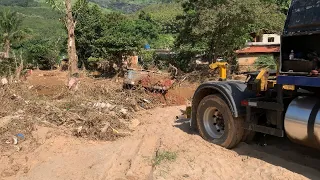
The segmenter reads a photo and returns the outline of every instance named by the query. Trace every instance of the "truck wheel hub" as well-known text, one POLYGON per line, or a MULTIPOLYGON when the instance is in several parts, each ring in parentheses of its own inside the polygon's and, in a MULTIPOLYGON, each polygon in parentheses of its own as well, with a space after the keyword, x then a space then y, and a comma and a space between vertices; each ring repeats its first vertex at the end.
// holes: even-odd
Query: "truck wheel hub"
POLYGON ((216 139, 221 138, 224 133, 224 120, 221 113, 220 113, 218 109, 214 107, 210 107, 205 110, 203 118, 204 118, 203 122, 207 133, 213 138, 216 139))

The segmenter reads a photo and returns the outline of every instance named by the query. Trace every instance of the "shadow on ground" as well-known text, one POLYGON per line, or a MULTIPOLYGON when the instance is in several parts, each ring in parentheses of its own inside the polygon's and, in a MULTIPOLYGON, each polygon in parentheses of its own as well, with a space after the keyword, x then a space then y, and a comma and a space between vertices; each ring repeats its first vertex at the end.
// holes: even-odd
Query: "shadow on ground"
MULTIPOLYGON (((263 140, 267 145, 263 146, 260 145, 263 137, 262 134, 257 134, 254 141, 249 144, 245 143, 241 143, 235 148, 232 150, 243 156, 247 156, 253 158, 259 159, 271 164, 282 167, 291 171, 302 175, 310 179, 319 179, 320 175, 320 151, 310 148, 302 146, 292 143, 289 139, 285 138, 281 138, 270 136, 266 136, 263 140)), ((190 119, 177 119, 175 127, 176 127, 188 134, 197 134, 197 132, 192 131, 190 128, 190 119)))

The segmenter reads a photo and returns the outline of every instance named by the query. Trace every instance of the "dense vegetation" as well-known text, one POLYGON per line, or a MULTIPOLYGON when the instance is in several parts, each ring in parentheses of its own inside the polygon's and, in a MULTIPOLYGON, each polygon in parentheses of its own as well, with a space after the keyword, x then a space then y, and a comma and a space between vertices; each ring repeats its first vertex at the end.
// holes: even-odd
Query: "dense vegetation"
MULTIPOLYGON (((142 50, 145 44, 150 44, 152 49, 171 49, 178 53, 169 61, 184 70, 188 70, 192 57, 201 54, 211 60, 220 57, 224 57, 230 61, 234 60, 234 50, 242 47, 250 38, 249 33, 274 32, 281 32, 290 1, 286 0, 188 0, 184 1, 166 0, 94 0, 84 1, 84 5, 78 3, 74 0, 74 15, 77 21, 75 34, 78 55, 80 64, 85 64, 88 69, 91 62, 103 60, 113 60, 115 64, 120 64, 122 57, 127 55, 140 54, 150 64, 154 63, 154 52, 142 50)), ((55 11, 42 0, 0 0, 0 12, 5 11, 17 12, 17 16, 21 19, 21 29, 29 33, 23 40, 12 42, 12 52, 20 53, 27 64, 31 67, 37 67, 50 70, 66 53, 66 42, 67 35, 64 24, 60 21, 63 16, 61 12, 55 11)), ((2 36, 0 47, 4 46, 2 36)))
MULTIPOLYGON (((205 53, 210 60, 216 59, 219 57, 223 57, 231 61, 233 60, 234 50, 242 47, 251 38, 249 33, 260 33, 264 31, 276 33, 280 33, 284 23, 285 15, 281 13, 278 7, 275 3, 267 2, 259 0, 223 0, 219 1, 205 0, 193 1, 189 0, 182 4, 185 14, 179 17, 183 24, 176 42, 176 46, 183 56, 184 60, 188 60, 195 55, 205 53)), ((185 62, 178 61, 177 65, 182 66, 185 62)))
POLYGON ((36 1, 32 0, 1 0, 0 3, 0 5, 9 6, 16 6, 27 7, 36 6, 39 4, 36 1))
POLYGON ((64 44, 66 36, 65 31, 63 25, 59 20, 61 16, 60 14, 54 11, 49 7, 38 6, 36 7, 9 6, 8 6, 0 6, 0 10, 1 12, 10 10, 12 12, 17 12, 18 17, 22 19, 21 29, 29 30, 27 36, 23 41, 12 43, 13 49, 16 53, 22 53, 25 60, 26 64, 33 65, 37 67, 48 69, 49 68, 58 61, 58 57, 64 53, 64 44))

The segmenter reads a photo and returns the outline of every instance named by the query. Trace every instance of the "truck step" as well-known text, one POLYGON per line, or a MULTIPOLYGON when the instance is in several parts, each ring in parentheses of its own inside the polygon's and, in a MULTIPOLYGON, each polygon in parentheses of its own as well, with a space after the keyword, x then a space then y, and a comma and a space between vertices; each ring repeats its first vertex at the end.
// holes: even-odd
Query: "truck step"
POLYGON ((284 137, 284 131, 276 128, 274 128, 258 125, 246 122, 245 121, 243 128, 249 130, 253 131, 267 134, 276 136, 280 137, 284 137))

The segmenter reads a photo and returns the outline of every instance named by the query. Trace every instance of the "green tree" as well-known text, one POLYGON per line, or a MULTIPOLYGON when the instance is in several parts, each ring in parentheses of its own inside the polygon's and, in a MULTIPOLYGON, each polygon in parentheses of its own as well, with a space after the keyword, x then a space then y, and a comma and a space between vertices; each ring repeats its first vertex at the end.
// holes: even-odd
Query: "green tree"
POLYGON ((276 70, 277 67, 276 62, 273 56, 264 55, 259 57, 258 58, 255 62, 254 65, 257 69, 266 68, 272 70, 276 70))
POLYGON ((170 49, 174 47, 174 42, 178 32, 180 25, 178 21, 176 21, 176 16, 184 14, 180 3, 171 3, 169 4, 152 4, 145 7, 135 14, 135 18, 141 17, 141 14, 147 14, 152 20, 154 25, 155 24, 158 28, 158 34, 159 32, 158 38, 156 38, 149 42, 152 48, 159 49, 170 48, 170 49))
POLYGON ((176 43, 178 48, 183 49, 196 49, 204 52, 208 55, 210 60, 213 60, 220 56, 227 58, 233 56, 235 50, 243 46, 250 38, 249 33, 254 32, 261 32, 261 30, 273 32, 280 32, 283 26, 285 16, 278 11, 276 6, 272 4, 267 4, 258 0, 200 0, 196 1, 190 0, 183 4, 185 15, 178 18, 184 23, 176 43))
POLYGON ((142 14, 138 20, 134 20, 127 17, 118 13, 112 13, 107 15, 106 19, 106 23, 103 30, 103 36, 99 39, 97 41, 98 46, 100 50, 100 55, 102 56, 106 54, 118 57, 121 57, 126 55, 130 55, 136 52, 140 51, 144 44, 148 42, 158 38, 159 28, 148 15, 142 14))
POLYGON ((95 56, 100 57, 112 57, 117 59, 117 64, 121 65, 120 64, 123 56, 131 55, 135 52, 139 51, 143 44, 144 40, 143 34, 142 27, 138 25, 135 21, 127 18, 123 15, 118 13, 112 13, 107 15, 107 20, 103 30, 103 36, 95 41, 96 46, 95 56))
POLYGON ((272 4, 276 4, 281 12, 286 15, 289 9, 291 2, 291 0, 262 0, 264 1, 272 4))
POLYGON ((106 19, 106 17, 101 10, 97 5, 90 7, 88 2, 84 0, 83 4, 79 3, 79 1, 77 1, 76 5, 75 3, 75 8, 80 10, 74 14, 77 22, 77 25, 75 30, 77 51, 79 59, 87 68, 88 66, 88 58, 92 56, 96 48, 95 45, 96 40, 97 40, 103 36, 103 30, 105 25, 106 19), (82 8, 78 7, 82 5, 82 8))
POLYGON ((24 50, 25 58, 28 65, 42 69, 48 70, 49 69, 53 69, 54 65, 58 64, 59 57, 61 50, 61 44, 60 42, 62 39, 53 40, 49 39, 44 39, 39 37, 37 38, 31 39, 23 44, 21 48, 22 49, 24 50))
POLYGON ((76 41, 80 60, 84 62, 87 67, 89 57, 93 57, 90 59, 101 58, 108 59, 120 66, 122 62, 122 58, 129 55, 133 55, 134 53, 138 53, 145 43, 153 42, 159 38, 159 34, 160 28, 157 23, 153 20, 149 14, 143 12, 135 19, 116 12, 105 14, 96 6, 90 7, 87 2, 75 17, 78 23, 75 31, 77 39, 76 41))
POLYGON ((0 12, 0 32, 1 36, 0 36, 2 43, 3 41, 4 58, 9 58, 10 51, 12 43, 17 42, 25 38, 27 34, 27 31, 22 29, 21 26, 22 20, 20 16, 18 16, 17 12, 12 12, 8 10, 0 12))
POLYGON ((155 21, 154 20, 149 13, 145 13, 143 10, 141 13, 140 11, 139 17, 136 21, 135 19, 135 24, 136 34, 142 37, 145 41, 145 42, 150 44, 150 43, 155 41, 158 40, 160 31, 161 31, 161 26, 155 21))

